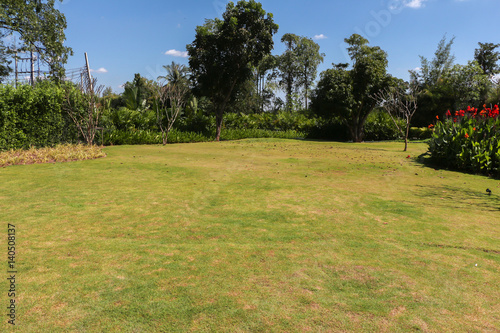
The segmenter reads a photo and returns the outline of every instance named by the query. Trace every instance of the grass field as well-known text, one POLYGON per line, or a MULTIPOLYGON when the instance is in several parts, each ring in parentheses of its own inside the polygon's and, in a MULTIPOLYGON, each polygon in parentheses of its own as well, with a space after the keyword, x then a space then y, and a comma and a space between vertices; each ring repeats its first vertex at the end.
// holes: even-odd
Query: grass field
POLYGON ((0 330, 12 328, 8 321, 7 223, 16 225, 16 328, 17 332, 468 332, 500 332, 500 180, 425 167, 417 158, 427 150, 426 144, 412 143, 407 153, 402 153, 403 144, 390 142, 355 144, 271 139, 159 146, 120 146, 104 148, 107 158, 76 162, 0 167, 0 219, 4 225, 0 245, 4 251, 1 305, 4 313, 0 330), (492 196, 486 195, 486 188, 492 189, 492 196))

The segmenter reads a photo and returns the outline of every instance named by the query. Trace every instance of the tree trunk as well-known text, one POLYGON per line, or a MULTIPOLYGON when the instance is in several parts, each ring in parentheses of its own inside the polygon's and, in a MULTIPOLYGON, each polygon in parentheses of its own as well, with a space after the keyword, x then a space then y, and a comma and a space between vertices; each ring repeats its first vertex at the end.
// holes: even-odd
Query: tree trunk
POLYGON ((406 153, 408 146, 408 139, 410 127, 410 125, 407 121, 406 127, 405 138, 405 146, 404 150, 406 153))
POLYGON ((168 135, 169 131, 167 129, 164 134, 163 132, 162 139, 164 147, 167 143, 168 139, 168 135))
POLYGON ((363 130, 364 124, 364 120, 356 119, 354 119, 352 124, 348 126, 348 127, 350 131, 352 141, 358 143, 363 141, 364 135, 363 130))
POLYGON ((216 139, 214 139, 218 142, 220 141, 221 129, 222 129, 223 117, 223 111, 219 110, 217 110, 216 115, 216 139))

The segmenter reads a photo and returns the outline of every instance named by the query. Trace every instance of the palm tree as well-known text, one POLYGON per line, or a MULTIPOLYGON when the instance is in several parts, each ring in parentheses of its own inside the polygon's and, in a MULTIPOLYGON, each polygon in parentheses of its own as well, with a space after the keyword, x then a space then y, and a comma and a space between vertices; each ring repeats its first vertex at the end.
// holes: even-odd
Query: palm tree
POLYGON ((171 65, 164 65, 163 68, 167 71, 167 75, 158 77, 158 80, 163 80, 167 82, 166 86, 167 85, 183 85, 188 86, 188 79, 187 77, 189 73, 189 68, 184 65, 176 63, 173 60, 171 65))

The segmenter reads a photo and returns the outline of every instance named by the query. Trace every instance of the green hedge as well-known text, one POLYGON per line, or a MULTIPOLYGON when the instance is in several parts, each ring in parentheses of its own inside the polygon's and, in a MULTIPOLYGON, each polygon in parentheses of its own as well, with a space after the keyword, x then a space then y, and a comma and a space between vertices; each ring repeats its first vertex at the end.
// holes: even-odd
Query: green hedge
MULTIPOLYGON (((104 145, 129 145, 152 144, 162 144, 162 139, 161 132, 146 130, 129 130, 127 131, 119 130, 104 131, 104 145)), ((237 140, 249 138, 288 138, 293 139, 300 138, 304 138, 306 134, 294 130, 282 131, 276 131, 256 129, 224 129, 221 134, 221 140, 237 140)), ((215 131, 209 135, 205 135, 201 133, 191 132, 185 132, 174 129, 168 134, 168 143, 187 143, 215 141, 215 131)), ((99 131, 96 142, 101 144, 101 133, 99 131)))
POLYGON ((64 99, 64 90, 60 87, 48 81, 44 81, 37 84, 34 88, 28 85, 23 85, 16 88, 9 85, 0 85, 0 150, 17 149, 21 148, 54 146, 57 144, 65 142, 76 142, 79 136, 75 125, 66 113, 62 108, 62 104, 64 99))

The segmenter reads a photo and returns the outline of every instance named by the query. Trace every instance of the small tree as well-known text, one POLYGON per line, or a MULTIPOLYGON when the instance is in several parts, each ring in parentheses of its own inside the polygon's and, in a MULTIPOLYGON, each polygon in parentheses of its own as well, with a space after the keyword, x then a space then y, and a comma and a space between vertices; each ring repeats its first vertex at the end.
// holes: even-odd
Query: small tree
POLYGON ((73 85, 67 85, 65 89, 65 100, 63 107, 74 122, 80 132, 88 145, 93 145, 99 119, 99 118, 105 106, 100 101, 100 95, 104 87, 105 86, 97 86, 97 80, 86 77, 78 88, 73 85))
POLYGON ((154 105, 156 112, 158 124, 162 133, 162 139, 163 145, 167 145, 168 136, 178 116, 186 103, 186 95, 188 94, 189 90, 187 86, 182 84, 169 84, 162 87, 158 88, 158 93, 155 100, 154 105))
POLYGON ((417 103, 418 89, 417 87, 405 84, 405 85, 397 87, 388 88, 381 90, 372 96, 372 97, 391 117, 399 132, 405 139, 405 146, 404 151, 407 151, 410 126, 411 120, 417 109, 417 103), (403 130, 399 125, 397 121, 398 118, 403 118, 407 127, 403 130))

